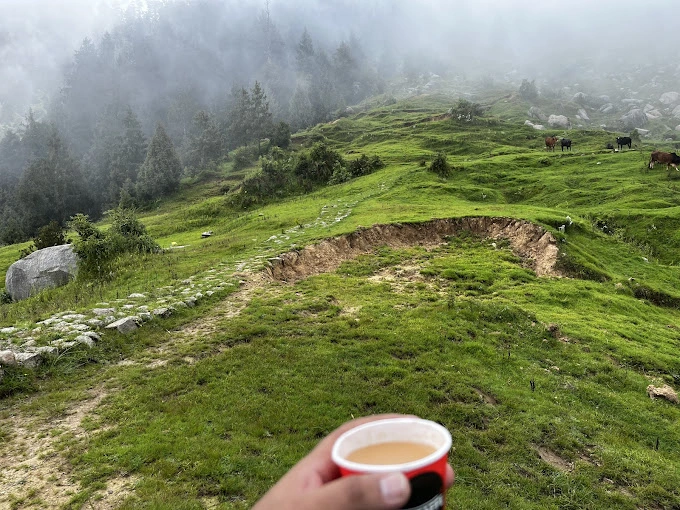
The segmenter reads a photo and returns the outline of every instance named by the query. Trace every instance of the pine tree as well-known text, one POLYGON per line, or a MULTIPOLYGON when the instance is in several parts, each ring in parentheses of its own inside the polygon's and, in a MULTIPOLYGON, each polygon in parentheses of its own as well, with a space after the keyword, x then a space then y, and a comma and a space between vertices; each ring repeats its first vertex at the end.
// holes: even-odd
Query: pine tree
POLYGON ((312 40, 306 28, 305 28, 300 40, 296 48, 296 59, 297 71, 305 78, 311 77, 314 71, 314 48, 312 40))
POLYGON ((262 138, 272 131, 272 115, 269 108, 269 103, 266 94, 257 80, 251 92, 251 103, 252 135, 257 144, 259 156, 261 150, 260 143, 262 138))
POLYGON ((114 157, 111 168, 109 190, 109 196, 113 206, 119 198, 121 190, 127 181, 136 182, 139 169, 145 160, 147 149, 146 138, 142 130, 140 122, 132 109, 128 107, 122 120, 122 131, 118 136, 116 140, 114 157))
POLYGON ((160 122, 156 128, 154 135, 149 145, 145 161, 139 171, 136 190, 138 197, 145 201, 151 201, 178 190, 182 171, 182 166, 173 144, 160 122))
POLYGON ((18 188, 19 202, 22 206, 25 219, 24 230, 31 234, 35 233, 38 229, 53 220, 63 226, 72 215, 81 212, 91 213, 93 205, 79 165, 69 154, 64 143, 54 129, 49 141, 47 157, 36 160, 29 166, 23 175, 18 188))
POLYGON ((213 116, 204 110, 200 110, 194 117, 188 152, 186 160, 188 164, 199 168, 203 168, 212 162, 217 162, 222 155, 222 147, 223 143, 221 133, 217 124, 213 116))

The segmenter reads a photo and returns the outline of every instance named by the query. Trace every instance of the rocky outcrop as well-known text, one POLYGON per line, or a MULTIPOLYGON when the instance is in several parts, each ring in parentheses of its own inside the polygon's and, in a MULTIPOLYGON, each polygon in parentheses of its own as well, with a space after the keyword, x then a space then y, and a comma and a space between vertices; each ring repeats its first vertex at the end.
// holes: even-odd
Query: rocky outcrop
POLYGON ((74 278, 77 273, 77 257, 71 245, 67 244, 42 249, 34 252, 11 265, 6 274, 5 284, 6 290, 14 301, 23 300, 43 290, 64 285, 74 278))
POLYGON ((625 114, 619 119, 622 125, 623 131, 629 131, 635 128, 643 127, 647 124, 648 120, 647 116, 642 109, 637 108, 632 110, 625 114))
POLYGON ((571 124, 569 120, 566 116, 562 115, 551 115, 548 119, 548 125, 554 128, 569 129, 571 128, 571 124))
POLYGON ((664 93, 660 96, 659 101, 663 104, 669 106, 677 104, 680 102, 680 93, 673 91, 664 93))
POLYGON ((528 110, 528 115, 532 118, 534 118, 542 122, 546 122, 548 118, 538 107, 533 106, 528 110))

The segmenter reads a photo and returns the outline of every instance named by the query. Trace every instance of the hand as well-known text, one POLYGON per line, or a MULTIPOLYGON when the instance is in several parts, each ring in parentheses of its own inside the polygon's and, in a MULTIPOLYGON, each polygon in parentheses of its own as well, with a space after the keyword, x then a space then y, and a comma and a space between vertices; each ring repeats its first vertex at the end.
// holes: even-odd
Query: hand
MULTIPOLYGON (((408 501, 410 494, 410 486, 407 478, 402 473, 372 474, 351 476, 340 478, 339 468, 331 461, 331 452, 334 442, 342 433, 361 424, 376 420, 399 417, 404 415, 378 415, 353 420, 344 424, 326 437, 305 457, 300 461, 273 487, 256 503, 252 510, 387 510, 398 509, 408 501)), ((454 470, 448 465, 445 483, 447 489, 454 484, 454 470)))

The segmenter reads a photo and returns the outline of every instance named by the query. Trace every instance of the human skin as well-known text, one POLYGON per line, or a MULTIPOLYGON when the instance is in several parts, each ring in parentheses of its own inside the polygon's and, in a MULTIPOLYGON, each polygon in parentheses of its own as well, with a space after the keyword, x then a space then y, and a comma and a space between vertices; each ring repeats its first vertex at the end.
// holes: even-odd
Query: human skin
MULTIPOLYGON (((385 414, 356 419, 345 423, 326 437, 305 457, 301 460, 268 491, 254 506, 253 510, 385 510, 400 509, 410 498, 410 486, 407 478, 401 473, 370 474, 341 477, 338 467, 331 461, 331 450, 336 439, 347 430, 368 422, 389 418, 405 417, 405 415, 385 414)), ((455 476, 452 467, 448 464, 445 483, 447 489, 453 485, 455 476)))

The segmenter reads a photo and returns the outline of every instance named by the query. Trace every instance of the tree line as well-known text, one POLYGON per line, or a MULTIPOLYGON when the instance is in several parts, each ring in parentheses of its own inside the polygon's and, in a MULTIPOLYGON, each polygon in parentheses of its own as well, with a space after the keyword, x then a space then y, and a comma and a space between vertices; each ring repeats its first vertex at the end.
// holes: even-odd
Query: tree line
POLYGON ((268 138, 276 145, 286 146, 292 131, 334 118, 343 109, 383 90, 381 79, 355 36, 330 49, 315 43, 306 28, 293 40, 285 41, 267 8, 247 22, 235 15, 232 21, 218 15, 218 1, 208 1, 190 5, 181 3, 157 4, 151 9, 128 18, 95 41, 85 38, 64 74, 62 87, 54 93, 41 118, 29 110, 22 125, 6 132, 0 143, 0 243, 14 243, 28 239, 53 220, 64 226, 71 216, 81 212, 96 220, 105 210, 119 206, 145 205, 177 190, 181 179, 222 162, 233 148, 250 145, 259 156, 261 139, 268 138))

